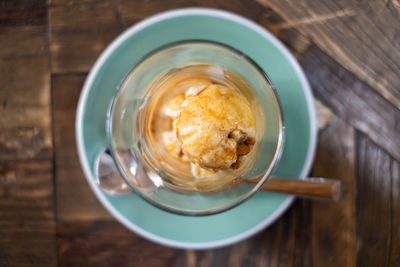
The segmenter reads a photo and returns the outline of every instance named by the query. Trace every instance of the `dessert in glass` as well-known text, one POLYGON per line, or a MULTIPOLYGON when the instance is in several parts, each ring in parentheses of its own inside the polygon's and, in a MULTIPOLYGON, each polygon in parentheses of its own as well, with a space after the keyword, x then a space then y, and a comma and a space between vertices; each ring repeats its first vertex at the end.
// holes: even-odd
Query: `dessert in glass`
POLYGON ((161 74, 153 81, 148 90, 149 100, 146 104, 143 127, 145 140, 150 156, 159 161, 166 174, 172 183, 171 189, 199 191, 205 193, 213 193, 227 189, 239 181, 237 178, 244 174, 252 165, 257 154, 257 148, 264 129, 264 121, 262 112, 252 93, 249 85, 239 76, 223 69, 219 66, 206 63, 195 63, 179 67, 161 74))
POLYGON ((206 215, 220 212, 236 206, 247 199, 257 191, 269 177, 278 160, 283 147, 284 133, 283 118, 278 96, 267 76, 255 62, 234 48, 214 42, 197 40, 181 42, 167 45, 151 53, 129 73, 116 94, 110 109, 107 127, 112 155, 121 174, 127 182, 138 194, 151 203, 168 211, 186 215, 206 215), (245 179, 261 178, 258 183, 244 183, 245 179))

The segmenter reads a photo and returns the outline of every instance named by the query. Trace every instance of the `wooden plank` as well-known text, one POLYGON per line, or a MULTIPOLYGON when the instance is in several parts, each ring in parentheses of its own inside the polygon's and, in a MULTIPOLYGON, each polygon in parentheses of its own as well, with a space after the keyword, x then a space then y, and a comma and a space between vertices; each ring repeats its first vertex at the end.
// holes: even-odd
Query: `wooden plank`
POLYGON ((314 91, 315 96, 333 110, 335 114, 345 120, 354 127, 365 134, 397 160, 400 160, 400 141, 398 137, 400 130, 400 111, 392 105, 377 93, 365 83, 360 81, 348 71, 344 69, 322 51, 315 46, 313 46, 303 55, 302 64, 314 91))
POLYGON ((332 57, 343 66, 355 74, 360 79, 364 81, 400 110, 400 92, 399 88, 400 80, 398 73, 400 69, 400 56, 399 52, 400 44, 398 38, 400 30, 400 25, 392 22, 398 21, 400 10, 394 1, 387 2, 383 1, 370 1, 362 5, 357 1, 319 1, 305 0, 301 1, 285 0, 257 0, 262 4, 271 8, 284 18, 285 22, 275 24, 275 30, 294 27, 306 36, 310 38, 326 53, 332 57))
POLYGON ((45 26, 23 26, 14 28, 6 27, 0 28, 0 40, 5 40, 0 43, 0 68, 2 75, 0 75, 0 84, 2 84, 0 92, 0 127, 1 131, 0 136, 0 160, 12 160, 47 159, 51 158, 50 108, 49 107, 50 99, 49 90, 50 80, 48 56, 45 51, 47 46, 45 26))
POLYGON ((300 267, 306 267, 311 266, 312 259, 311 236, 311 208, 312 202, 309 200, 302 199, 304 200, 297 200, 293 208, 290 209, 296 210, 295 215, 298 221, 298 225, 295 232, 295 250, 293 262, 293 266, 300 267))
POLYGON ((134 234, 115 221, 98 221, 71 221, 57 222, 57 228, 58 256, 60 266, 147 266, 185 266, 177 262, 186 263, 185 251, 173 249, 158 245, 143 239, 134 234))
POLYGON ((46 26, 31 26, 27 26, 9 27, 0 27, 0 34, 1 38, 0 47, 0 55, 1 59, 20 59, 24 57, 28 58, 32 58, 42 56, 48 56, 47 42, 45 33, 47 28, 46 26))
POLYGON ((280 15, 264 3, 263 2, 264 8, 262 15, 259 19, 255 21, 269 30, 273 34, 281 40, 291 51, 299 60, 302 56, 302 55, 308 48, 312 43, 310 38, 300 33, 297 29, 293 28, 279 28, 275 26, 278 24, 285 23, 285 19, 280 15))
POLYGON ((317 99, 314 99, 316 111, 317 113, 317 121, 318 119, 317 126, 319 131, 321 131, 327 127, 327 126, 334 117, 334 112, 333 114, 332 110, 325 106, 322 102, 317 99))
POLYGON ((52 80, 53 110, 54 124, 53 122, 54 134, 55 158, 55 171, 57 206, 57 215, 58 219, 64 219, 68 220, 75 219, 85 220, 89 219, 112 218, 99 203, 90 188, 83 174, 77 154, 74 131, 75 115, 76 107, 81 89, 86 75, 53 75, 52 80))
POLYGON ((73 2, 62 5, 50 6, 49 10, 51 63, 52 67, 52 73, 83 72, 87 72, 101 52, 122 30, 117 12, 114 4, 110 1, 90 1, 88 2, 73 2))
POLYGON ((46 19, 46 1, 9 1, 1 3, 0 16, 0 82, 1 86, 0 95, 0 233, 0 266, 56 266, 56 248, 55 235, 53 177, 50 102, 50 79, 46 19))
POLYGON ((357 211, 358 255, 357 262, 359 266, 400 266, 399 255, 399 247, 400 241, 399 230, 400 224, 399 179, 399 164, 392 159, 388 154, 374 144, 366 137, 361 134, 357 136, 358 168, 357 183, 358 187, 357 202, 357 211))
POLYGON ((356 233, 355 210, 355 156, 354 131, 351 127, 337 117, 322 133, 320 137, 312 175, 316 177, 331 177, 341 180, 342 184, 342 195, 339 202, 328 202, 316 201, 312 203, 311 216, 311 229, 310 233, 311 237, 312 266, 354 266, 356 262, 356 233))
POLYGON ((30 163, 12 162, 6 162, 2 161, 0 167, 0 266, 56 266, 56 250, 55 231, 52 169, 52 164, 45 162, 34 162, 30 163))
POLYGON ((46 4, 46 0, 15 0, 11 1, 2 1, 0 11, 0 27, 3 26, 40 25, 45 25, 47 16, 46 4))
POLYGON ((255 1, 251 0, 216 1, 211 0, 199 1, 187 1, 183 0, 173 1, 168 1, 158 0, 145 2, 141 1, 117 0, 119 8, 118 9, 126 26, 130 26, 140 20, 160 12, 176 8, 191 7, 209 7, 229 10, 255 20, 258 20, 262 14, 264 7, 255 1))
POLYGON ((400 92, 398 88, 400 79, 397 74, 400 69, 399 61, 400 56, 397 52, 400 47, 398 40, 400 29, 398 24, 388 22, 397 20, 399 16, 399 9, 392 4, 387 4, 381 1, 370 1, 364 6, 355 1, 337 1, 333 2, 311 1, 271 1, 259 0, 271 7, 287 21, 274 26, 278 28, 289 28, 294 27, 305 35, 310 37, 318 46, 349 70, 356 74, 359 78, 366 82, 395 106, 400 109, 400 92))
POLYGON ((390 241, 391 247, 391 252, 388 266, 399 266, 400 262, 400 164, 396 161, 391 161, 391 176, 392 180, 391 191, 391 243, 390 241))
MULTIPOLYGON (((79 3, 88 2, 101 2, 98 0, 47 0, 48 4, 48 6, 53 7, 55 6, 68 5, 79 3)), ((108 0, 102 0, 100 1, 107 2, 108 2, 108 0)))

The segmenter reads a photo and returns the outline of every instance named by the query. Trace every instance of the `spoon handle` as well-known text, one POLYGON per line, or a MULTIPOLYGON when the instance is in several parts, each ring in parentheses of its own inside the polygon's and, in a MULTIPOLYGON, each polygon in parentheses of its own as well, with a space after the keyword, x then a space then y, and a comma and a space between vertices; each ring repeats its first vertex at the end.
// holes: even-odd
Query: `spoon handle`
MULTIPOLYGON (((302 180, 295 179, 279 178, 270 178, 263 186, 261 190, 266 191, 276 192, 297 195, 307 197, 338 201, 340 197, 341 188, 341 184, 339 180, 334 179, 320 178, 306 178, 302 180)), ((257 183, 259 179, 246 179, 246 182, 251 183, 257 183)))

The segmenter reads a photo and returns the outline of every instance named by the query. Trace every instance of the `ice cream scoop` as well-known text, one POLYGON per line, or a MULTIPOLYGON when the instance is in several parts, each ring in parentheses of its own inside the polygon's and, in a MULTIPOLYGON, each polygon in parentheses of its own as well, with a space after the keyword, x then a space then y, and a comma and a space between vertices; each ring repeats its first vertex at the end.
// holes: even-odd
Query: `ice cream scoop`
POLYGON ((245 155, 249 153, 255 143, 256 130, 257 130, 256 118, 246 98, 239 93, 223 85, 217 84, 209 84, 209 85, 189 89, 186 93, 180 111, 173 124, 176 134, 182 143, 182 151, 189 159, 193 163, 202 168, 215 169, 226 169, 231 168, 235 169, 239 167, 245 155))

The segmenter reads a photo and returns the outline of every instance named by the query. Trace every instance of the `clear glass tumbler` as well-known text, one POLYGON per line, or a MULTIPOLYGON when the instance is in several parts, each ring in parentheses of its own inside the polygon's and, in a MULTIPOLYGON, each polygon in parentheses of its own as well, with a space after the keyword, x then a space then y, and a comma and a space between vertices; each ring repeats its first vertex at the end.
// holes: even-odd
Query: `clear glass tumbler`
POLYGON ((185 215, 209 215, 224 211, 241 203, 257 192, 270 176, 279 159, 283 149, 284 137, 284 126, 282 112, 278 96, 269 78, 257 64, 242 52, 223 44, 202 40, 189 40, 184 42, 173 43, 160 48, 146 56, 139 64, 134 67, 121 84, 111 103, 107 120, 107 130, 110 150, 116 165, 121 175, 136 193, 152 204, 167 211, 185 215), (173 71, 187 64, 204 63, 218 66, 227 71, 238 75, 250 85, 251 95, 248 99, 251 106, 256 107, 262 112, 262 116, 257 116, 257 125, 263 125, 258 132, 257 154, 252 164, 246 171, 231 179, 231 184, 225 184, 225 189, 214 193, 208 193, 197 191, 180 190, 170 178, 174 174, 164 168, 156 158, 148 156, 152 146, 145 142, 145 137, 143 112, 153 93, 148 90, 150 85, 160 74, 173 71), (261 178, 258 183, 242 183, 243 179, 261 178))

